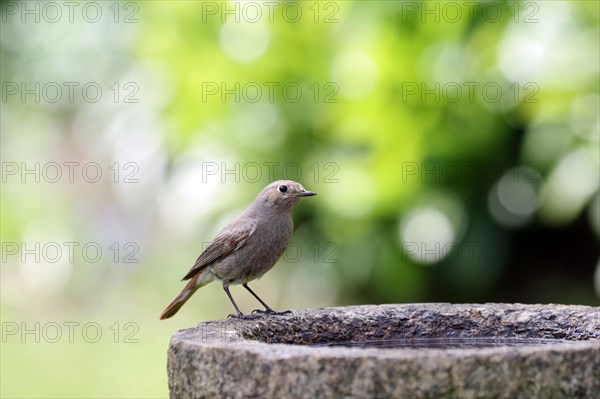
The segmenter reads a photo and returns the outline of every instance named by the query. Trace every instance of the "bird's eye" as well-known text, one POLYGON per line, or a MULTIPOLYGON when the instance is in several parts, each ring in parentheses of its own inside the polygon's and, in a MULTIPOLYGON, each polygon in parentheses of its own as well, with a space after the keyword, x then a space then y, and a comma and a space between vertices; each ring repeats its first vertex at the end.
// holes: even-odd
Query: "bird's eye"
POLYGON ((288 187, 285 185, 280 185, 278 188, 278 190, 282 193, 284 193, 288 191, 288 187))

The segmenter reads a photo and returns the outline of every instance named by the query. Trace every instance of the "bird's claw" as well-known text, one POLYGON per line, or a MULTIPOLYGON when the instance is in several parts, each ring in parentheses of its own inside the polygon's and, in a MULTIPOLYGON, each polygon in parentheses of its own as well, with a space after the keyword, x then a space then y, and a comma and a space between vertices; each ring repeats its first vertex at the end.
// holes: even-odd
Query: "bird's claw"
POLYGON ((229 319, 240 319, 247 320, 256 319, 261 317, 261 315, 255 314, 243 314, 239 313, 241 314, 230 314, 226 317, 229 319))
POLYGON ((272 309, 268 308, 269 309, 263 310, 257 309, 252 311, 252 314, 267 315, 281 315, 292 314, 292 310, 280 311, 276 311, 272 309))

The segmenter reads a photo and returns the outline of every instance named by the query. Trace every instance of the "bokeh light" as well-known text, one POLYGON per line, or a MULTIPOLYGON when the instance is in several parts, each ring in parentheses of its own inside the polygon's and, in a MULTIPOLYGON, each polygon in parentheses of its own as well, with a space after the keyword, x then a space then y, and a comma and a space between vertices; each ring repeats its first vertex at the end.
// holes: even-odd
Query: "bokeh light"
POLYGON ((254 23, 246 20, 236 21, 230 19, 224 23, 220 31, 220 40, 221 48, 231 60, 242 63, 249 63, 254 61, 260 57, 267 50, 270 38, 269 28, 264 24, 259 22, 254 23))
POLYGON ((537 209, 539 202, 538 193, 542 182, 539 174, 533 167, 519 167, 506 172, 492 188, 489 193, 488 200, 490 211, 494 218, 500 223, 506 226, 513 227, 521 226, 529 220, 537 209))
POLYGON ((375 89, 377 82, 377 67, 373 60, 364 52, 353 50, 348 50, 338 55, 334 60, 332 65, 330 74, 331 80, 335 82, 339 85, 340 95, 346 98, 354 100, 362 99, 370 94, 375 89))
POLYGON ((551 223, 567 223, 579 215, 594 193, 598 191, 600 183, 600 153, 582 148, 573 151, 564 156, 550 173, 542 190, 542 198, 540 208, 540 216, 551 223))

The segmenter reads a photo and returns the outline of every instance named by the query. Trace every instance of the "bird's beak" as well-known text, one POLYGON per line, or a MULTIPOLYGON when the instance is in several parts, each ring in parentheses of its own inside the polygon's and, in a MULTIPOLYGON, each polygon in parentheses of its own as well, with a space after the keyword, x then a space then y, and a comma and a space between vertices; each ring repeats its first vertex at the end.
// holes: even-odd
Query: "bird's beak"
POLYGON ((301 192, 300 191, 299 196, 303 197, 306 196, 313 196, 318 194, 315 192, 305 190, 301 192))

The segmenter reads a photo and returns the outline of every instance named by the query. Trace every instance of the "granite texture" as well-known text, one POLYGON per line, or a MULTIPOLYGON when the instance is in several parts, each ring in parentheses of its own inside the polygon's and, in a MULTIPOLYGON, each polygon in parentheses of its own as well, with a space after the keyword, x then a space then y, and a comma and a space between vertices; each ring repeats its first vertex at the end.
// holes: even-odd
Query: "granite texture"
POLYGON ((195 328, 177 331, 172 337, 168 353, 168 373, 171 398, 492 398, 594 398, 600 391, 600 308, 581 306, 501 304, 417 304, 413 305, 370 305, 295 311, 290 315, 273 316, 250 320, 233 319, 202 323, 195 328), (399 339, 446 338, 466 338, 471 337, 538 339, 556 339, 569 341, 542 345, 508 346, 480 348, 440 349, 384 349, 376 347, 312 346, 307 345, 365 341, 392 342, 399 339))

